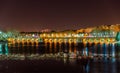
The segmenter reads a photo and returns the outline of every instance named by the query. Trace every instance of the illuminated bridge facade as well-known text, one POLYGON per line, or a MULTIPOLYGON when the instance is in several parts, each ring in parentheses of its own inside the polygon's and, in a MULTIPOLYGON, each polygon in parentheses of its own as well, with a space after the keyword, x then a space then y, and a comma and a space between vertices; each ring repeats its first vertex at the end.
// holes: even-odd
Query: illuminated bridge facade
POLYGON ((115 36, 116 38, 116 33, 103 33, 105 34, 101 33, 83 33, 69 32, 51 32, 49 33, 34 34, 25 34, 17 37, 11 38, 11 37, 7 39, 9 43, 24 43, 22 44, 27 43, 36 43, 43 42, 47 43, 45 42, 53 43, 51 42, 58 43, 56 42, 63 43, 61 42, 68 43, 76 43, 80 42, 85 43, 112 43, 116 41, 115 36))
POLYGON ((119 46, 116 46, 115 43, 119 40, 116 40, 117 33, 113 32, 93 33, 87 33, 71 32, 52 32, 48 33, 44 33, 36 34, 32 33, 28 34, 29 33, 25 34, 21 34, 21 36, 15 37, 13 38, 11 37, 7 39, 8 41, 8 46, 12 44, 12 46, 16 46, 15 45, 17 42, 18 46, 21 45, 29 45, 38 46, 42 44, 43 42, 45 46, 46 53, 51 53, 66 52, 70 54, 74 53, 74 54, 78 55, 87 56, 94 56, 98 55, 101 56, 105 55, 103 56, 108 56, 109 53, 109 56, 114 56, 112 57, 116 56, 116 52, 118 56, 119 54, 120 56, 119 52, 120 54, 119 46), (119 48, 117 49, 115 51, 115 48, 119 48))
POLYGON ((44 42, 59 42, 59 43, 63 42, 67 43, 66 42, 72 43, 71 42, 77 43, 79 42, 88 43, 112 43, 116 41, 115 39, 116 35, 116 33, 111 33, 107 34, 109 33, 104 34, 100 33, 77 33, 73 32, 69 33, 63 32, 65 33, 44 33, 39 36, 43 39, 44 42))

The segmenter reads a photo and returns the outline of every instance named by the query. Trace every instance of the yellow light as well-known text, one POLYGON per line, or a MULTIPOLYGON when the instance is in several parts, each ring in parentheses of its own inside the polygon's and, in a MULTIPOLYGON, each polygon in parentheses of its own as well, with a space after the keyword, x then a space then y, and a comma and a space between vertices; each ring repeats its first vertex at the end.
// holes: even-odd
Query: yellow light
POLYGON ((74 39, 74 43, 78 42, 76 41, 78 40, 74 39))
POLYGON ((50 44, 53 40, 51 39, 49 39, 50 44))
POLYGON ((38 39, 34 40, 37 41, 38 41, 38 39))
POLYGON ((53 33, 52 32, 51 36, 54 37, 53 33))
POLYGON ((104 41, 104 39, 100 39, 100 40, 101 45, 104 41))
POLYGON ((97 39, 94 39, 94 43, 97 44, 98 43, 97 39))
POLYGON ((62 41, 62 39, 59 39, 59 43, 63 42, 62 41))
POLYGON ((44 37, 47 35, 44 33, 43 36, 44 37))
POLYGON ((9 41, 11 41, 10 37, 8 40, 9 41))
POLYGON ((108 39, 105 39, 105 43, 108 44, 108 39))
POLYGON ((91 39, 88 39, 88 42, 91 43, 91 39))
POLYGON ((55 44, 57 41, 57 39, 54 39, 55 44))

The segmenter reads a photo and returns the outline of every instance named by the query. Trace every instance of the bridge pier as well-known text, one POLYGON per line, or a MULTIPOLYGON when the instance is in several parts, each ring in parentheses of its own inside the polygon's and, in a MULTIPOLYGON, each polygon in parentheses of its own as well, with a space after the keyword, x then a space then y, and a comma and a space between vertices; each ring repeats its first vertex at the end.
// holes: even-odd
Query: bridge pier
POLYGON ((3 54, 2 49, 2 44, 0 44, 0 55, 2 55, 3 54))
POLYGON ((0 43, 0 55, 4 55, 2 54, 7 55, 9 54, 8 45, 7 43, 2 43, 4 44, 0 43))

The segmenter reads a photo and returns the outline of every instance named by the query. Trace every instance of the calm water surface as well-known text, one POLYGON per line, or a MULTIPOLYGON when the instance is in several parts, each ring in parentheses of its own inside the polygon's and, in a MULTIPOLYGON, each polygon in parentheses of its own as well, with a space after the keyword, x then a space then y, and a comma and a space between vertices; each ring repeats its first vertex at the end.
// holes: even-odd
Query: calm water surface
POLYGON ((46 54, 51 54, 49 53, 55 54, 61 52, 68 53, 66 54, 72 53, 70 52, 77 53, 78 51, 78 55, 82 56, 83 54, 88 55, 95 56, 96 53, 97 55, 98 56, 92 59, 87 59, 81 58, 83 59, 78 59, 60 58, 47 58, 36 60, 27 60, 29 59, 21 60, 0 60, 0 73, 47 73, 51 72, 60 73, 66 72, 75 73, 119 73, 120 71, 120 58, 119 60, 120 47, 117 45, 110 44, 108 45, 103 44, 101 45, 99 44, 95 45, 96 44, 89 45, 88 43, 86 47, 83 46, 83 44, 78 44, 80 45, 76 47, 75 45, 69 44, 51 44, 47 43, 47 44, 35 46, 36 45, 22 45, 18 44, 14 45, 0 45, 0 54, 7 54, 5 55, 14 54, 25 54, 23 55, 32 54, 37 54, 41 55, 46 54), (105 56, 109 56, 109 57, 105 57, 105 56), (110 57, 112 56, 114 56, 115 57, 110 57), (102 55, 103 57, 100 56, 102 55))
POLYGON ((47 72, 47 73, 51 72, 60 73, 64 72, 77 73, 119 73, 120 71, 120 61, 118 60, 113 59, 107 60, 108 59, 94 60, 96 59, 90 60, 83 60, 85 59, 77 60, 73 59, 69 60, 65 59, 67 60, 63 59, 45 59, 43 60, 6 60, 0 61, 0 73, 42 73, 47 72))

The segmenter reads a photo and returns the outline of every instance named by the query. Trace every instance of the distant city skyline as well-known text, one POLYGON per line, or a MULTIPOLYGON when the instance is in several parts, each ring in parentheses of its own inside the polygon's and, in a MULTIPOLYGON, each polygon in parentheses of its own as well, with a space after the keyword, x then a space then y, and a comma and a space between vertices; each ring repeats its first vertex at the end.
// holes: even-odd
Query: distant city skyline
POLYGON ((120 23, 120 2, 115 0, 77 0, 28 0, 30 1, 24 0, 0 0, 0 30, 10 30, 14 29, 20 31, 27 31, 25 32, 34 31, 40 31, 44 29, 48 29, 58 31, 66 30, 70 29, 74 30, 82 28, 97 26, 105 24, 105 25, 118 24, 120 23))

